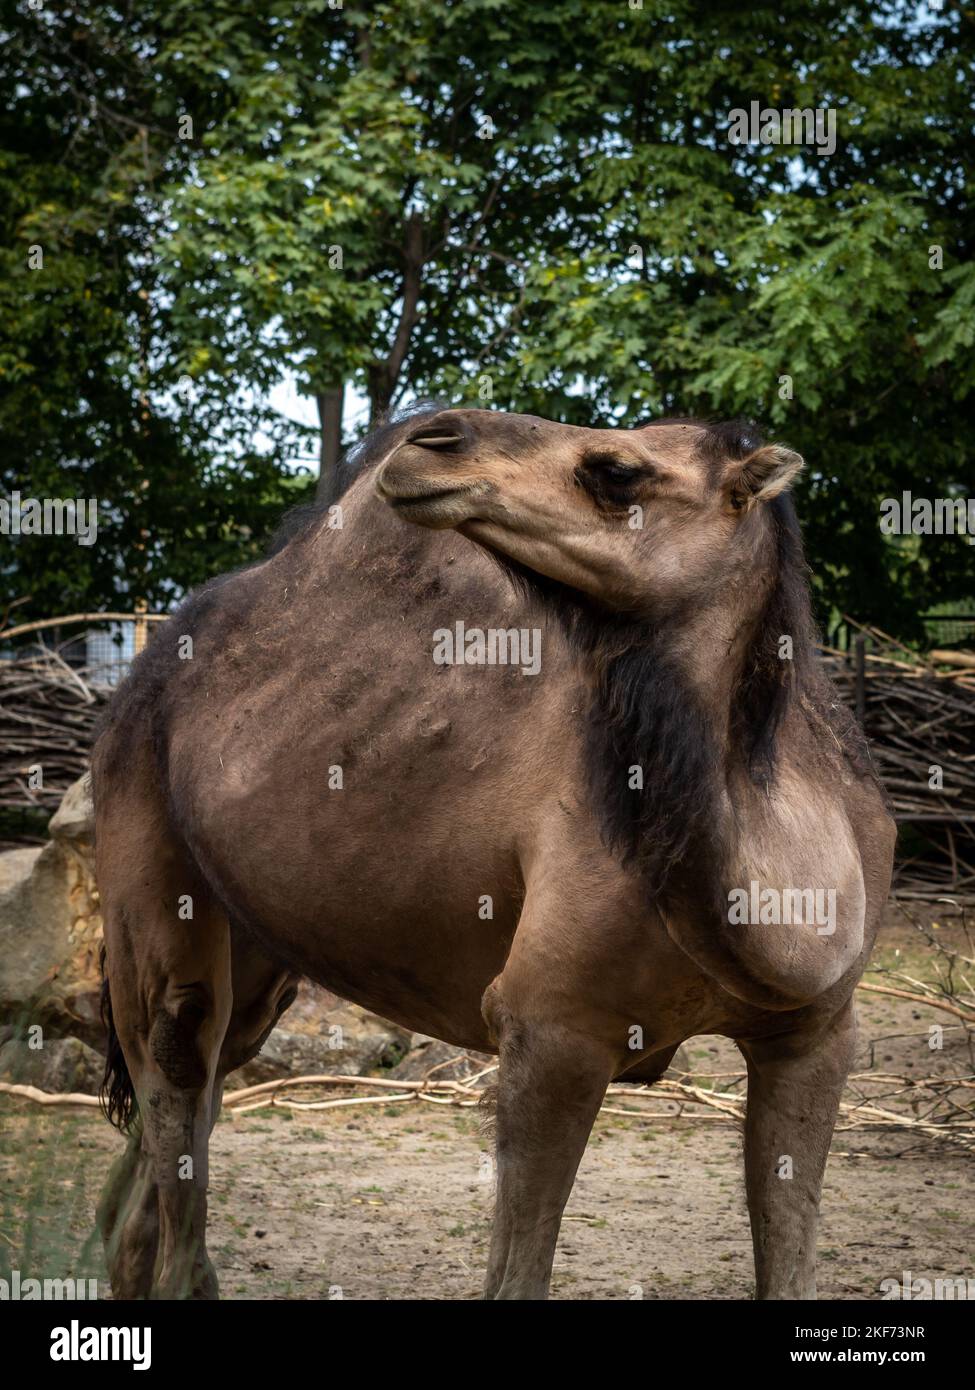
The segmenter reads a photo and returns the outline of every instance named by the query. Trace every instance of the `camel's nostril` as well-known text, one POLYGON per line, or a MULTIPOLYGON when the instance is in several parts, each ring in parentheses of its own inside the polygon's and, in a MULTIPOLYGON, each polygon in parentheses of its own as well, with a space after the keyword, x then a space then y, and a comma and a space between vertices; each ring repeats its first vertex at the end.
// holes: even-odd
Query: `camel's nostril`
POLYGON ((408 437, 407 443, 416 446, 434 450, 452 448, 464 442, 461 434, 433 427, 427 427, 408 437))

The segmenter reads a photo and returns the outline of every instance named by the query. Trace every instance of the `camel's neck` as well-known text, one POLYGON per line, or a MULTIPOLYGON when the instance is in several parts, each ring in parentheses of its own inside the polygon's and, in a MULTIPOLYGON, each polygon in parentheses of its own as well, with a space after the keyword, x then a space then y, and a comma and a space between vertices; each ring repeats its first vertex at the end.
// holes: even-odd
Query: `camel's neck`
POLYGON ((670 641, 670 655, 677 680, 684 688, 688 701, 693 703, 703 712, 715 743, 721 749, 727 749, 732 741, 732 715, 735 693, 740 687, 758 619, 757 613, 747 614, 743 623, 741 611, 735 612, 730 603, 692 617, 670 641))
POLYGON ((587 740, 589 776, 609 839, 625 855, 642 865, 652 883, 662 885, 676 865, 693 861, 719 863, 724 839, 733 833, 732 806, 738 794, 746 794, 771 752, 793 674, 775 655, 779 620, 774 571, 765 570, 726 585, 710 602, 665 624, 632 629, 621 643, 596 652, 592 668, 593 699, 587 740), (644 796, 633 796, 642 784, 644 796))

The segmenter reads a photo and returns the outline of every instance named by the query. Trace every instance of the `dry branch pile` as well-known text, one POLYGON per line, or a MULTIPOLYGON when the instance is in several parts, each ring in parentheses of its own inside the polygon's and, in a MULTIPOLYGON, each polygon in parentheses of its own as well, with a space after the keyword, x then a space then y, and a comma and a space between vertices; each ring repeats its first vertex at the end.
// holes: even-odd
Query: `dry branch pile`
POLYGON ((110 692, 105 687, 91 684, 85 672, 68 664, 56 649, 34 647, 7 660, 0 660, 0 808, 39 807, 54 812, 67 788, 86 771, 95 722, 110 692), (40 786, 31 770, 41 768, 40 786))
MULTIPOLYGON (((975 896, 975 653, 939 651, 922 658, 876 629, 862 628, 875 646, 863 656, 860 699, 863 721, 877 767, 889 794, 896 820, 915 831, 909 842, 901 837, 895 884, 899 897, 927 897, 943 892, 975 896)), ((826 648, 824 661, 845 703, 857 708, 858 671, 855 657, 826 648)))

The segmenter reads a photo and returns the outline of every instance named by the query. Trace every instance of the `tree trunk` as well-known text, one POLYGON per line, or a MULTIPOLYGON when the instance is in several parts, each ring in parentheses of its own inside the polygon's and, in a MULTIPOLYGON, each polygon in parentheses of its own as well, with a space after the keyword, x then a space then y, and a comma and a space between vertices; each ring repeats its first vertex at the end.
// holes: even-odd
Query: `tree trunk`
POLYGON ((342 435, 342 421, 344 398, 344 384, 315 394, 320 424, 320 471, 316 491, 316 500, 323 502, 332 495, 338 463, 341 455, 342 435))
POLYGON ((370 428, 374 428, 388 412, 410 344, 412 332, 418 320, 418 308, 422 284, 422 273, 425 262, 424 241, 424 226, 421 214, 415 212, 410 215, 405 227, 404 270, 400 315, 396 331, 388 356, 371 364, 367 370, 367 388, 370 404, 370 428))
POLYGON ((367 367, 367 395, 369 402, 369 416, 368 429, 374 429, 380 425, 389 410, 392 398, 393 385, 390 383, 385 361, 367 367))

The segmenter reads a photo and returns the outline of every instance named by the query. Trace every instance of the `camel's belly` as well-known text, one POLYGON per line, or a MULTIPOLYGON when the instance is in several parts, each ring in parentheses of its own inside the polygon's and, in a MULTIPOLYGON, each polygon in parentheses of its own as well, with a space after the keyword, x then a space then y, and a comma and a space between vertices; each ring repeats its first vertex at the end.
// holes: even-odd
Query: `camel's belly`
POLYGON ((471 1046, 487 1045, 479 1006, 484 989, 503 967, 519 915, 522 891, 516 847, 519 793, 498 761, 484 761, 458 780, 453 763, 463 737, 424 738, 383 749, 347 758, 348 733, 313 730, 301 741, 267 743, 245 725, 233 737, 215 738, 206 750, 173 748, 169 766, 179 802, 189 813, 188 838, 198 862, 223 899, 257 936, 267 951, 334 991, 407 1026, 471 1046))

